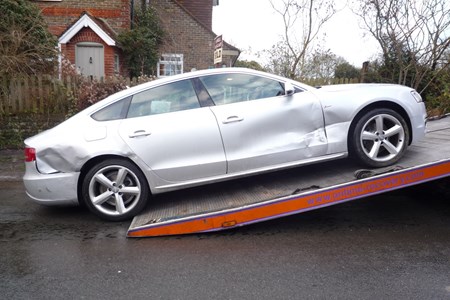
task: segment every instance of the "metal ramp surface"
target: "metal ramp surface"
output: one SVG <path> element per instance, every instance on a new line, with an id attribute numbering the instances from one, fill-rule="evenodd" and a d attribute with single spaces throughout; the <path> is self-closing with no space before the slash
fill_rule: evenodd
<path id="1" fill-rule="evenodd" d="M 142 237 L 196 233 L 221 230 L 285 216 L 332 205 L 429 181 L 450 175 L 450 117 L 429 123 L 427 136 L 422 142 L 410 147 L 396 167 L 372 170 L 372 176 L 364 179 L 355 179 L 355 172 L 359 167 L 349 159 L 343 159 L 336 161 L 306 166 L 220 183 L 158 195 L 154 197 L 144 212 L 134 218 L 128 230 L 128 237 Z"/>

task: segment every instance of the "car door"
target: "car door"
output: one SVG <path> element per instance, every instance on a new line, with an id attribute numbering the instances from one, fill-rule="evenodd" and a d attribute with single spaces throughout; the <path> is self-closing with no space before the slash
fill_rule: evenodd
<path id="1" fill-rule="evenodd" d="M 210 108 L 216 117 L 220 129 L 227 159 L 228 173 L 236 173 L 293 163 L 304 159 L 326 154 L 327 148 L 327 141 L 324 129 L 324 120 L 320 103 L 313 94 L 306 91 L 301 91 L 289 96 L 284 95 L 284 83 L 273 79 L 260 76 L 234 73 L 205 76 L 200 79 L 216 105 Z"/>
<path id="2" fill-rule="evenodd" d="M 133 95 L 126 119 L 122 121 L 119 131 L 122 138 L 137 156 L 141 158 L 156 175 L 166 181 L 173 182 L 180 182 L 215 176 L 226 175 L 226 161 L 220 133 L 214 115 L 208 107 L 201 107 L 190 79 L 155 87 Z"/>

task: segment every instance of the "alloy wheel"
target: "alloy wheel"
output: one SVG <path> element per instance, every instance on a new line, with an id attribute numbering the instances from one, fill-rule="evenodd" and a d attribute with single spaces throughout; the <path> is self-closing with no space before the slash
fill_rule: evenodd
<path id="1" fill-rule="evenodd" d="M 388 161 L 393 159 L 402 152 L 405 142 L 405 130 L 400 120 L 389 114 L 379 114 L 372 117 L 363 125 L 361 134 L 360 135 L 360 142 L 365 155 L 373 161 L 381 162 Z"/>

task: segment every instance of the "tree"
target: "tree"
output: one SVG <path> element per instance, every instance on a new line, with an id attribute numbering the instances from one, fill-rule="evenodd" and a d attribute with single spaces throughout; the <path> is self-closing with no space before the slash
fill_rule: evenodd
<path id="1" fill-rule="evenodd" d="M 271 49 L 266 50 L 262 51 L 262 55 L 267 58 L 267 62 L 264 67 L 270 72 L 281 76 L 288 77 L 292 78 L 291 73 L 291 67 L 294 63 L 295 59 L 288 47 L 285 41 L 279 41 L 277 44 L 273 45 Z"/>
<path id="2" fill-rule="evenodd" d="M 449 67 L 450 61 L 441 62 L 450 46 L 450 3 L 446 0 L 425 0 L 419 1 L 397 0 L 366 0 L 358 2 L 355 12 L 360 16 L 366 28 L 381 46 L 386 79 L 418 89 L 424 90 L 442 70 Z"/>
<path id="3" fill-rule="evenodd" d="M 306 59 L 305 65 L 302 72 L 302 78 L 309 78 L 329 80 L 335 77 L 335 72 L 336 66 L 345 62 L 346 62 L 344 58 L 336 55 L 329 50 L 323 50 L 319 48 L 313 51 Z"/>
<path id="4" fill-rule="evenodd" d="M 155 75 L 156 71 L 156 66 L 159 58 L 158 49 L 162 41 L 163 35 L 163 30 L 159 25 L 159 21 L 153 8 L 144 6 L 136 9 L 135 16 L 132 25 L 132 29 L 122 33 L 118 37 L 119 44 L 123 51 L 125 58 L 125 63 L 127 64 L 131 77 L 135 77 L 143 75 Z"/>
<path id="5" fill-rule="evenodd" d="M 360 77 L 360 70 L 346 61 L 336 65 L 334 72 L 335 77 L 338 78 L 356 78 Z"/>
<path id="6" fill-rule="evenodd" d="M 257 62 L 253 60 L 252 61 L 242 60 L 238 60 L 235 64 L 234 66 L 237 67 L 241 67 L 248 68 L 260 71 L 265 71 L 265 69 Z"/>
<path id="7" fill-rule="evenodd" d="M 281 49 L 285 54 L 288 72 L 287 77 L 293 78 L 302 76 L 301 72 L 307 57 L 309 51 L 314 41 L 318 36 L 324 24 L 329 21 L 336 11 L 334 3 L 334 0 L 325 0 L 321 1 L 315 0 L 288 0 L 276 1 L 283 4 L 280 6 L 275 4 L 273 0 L 269 0 L 273 8 L 282 17 L 284 26 L 283 41 L 282 39 L 283 46 L 277 45 L 272 50 L 277 51 Z"/>
<path id="8" fill-rule="evenodd" d="M 0 77 L 15 75 L 27 75 L 54 71 L 57 62 L 56 39 L 48 30 L 47 24 L 44 21 L 37 6 L 29 1 L 25 0 L 2 0 L 0 3 L 0 10 L 2 14 L 0 21 Z"/>

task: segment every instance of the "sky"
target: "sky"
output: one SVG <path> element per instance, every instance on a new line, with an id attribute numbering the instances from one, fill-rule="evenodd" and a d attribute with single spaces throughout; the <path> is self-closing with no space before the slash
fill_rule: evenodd
<path id="1" fill-rule="evenodd" d="M 269 49 L 280 40 L 284 30 L 282 17 L 275 12 L 268 0 L 219 0 L 219 5 L 213 8 L 213 31 L 218 35 L 222 34 L 224 40 L 243 51 L 240 56 L 240 60 L 255 60 L 262 63 L 264 59 L 260 59 L 254 54 L 265 49 Z M 363 62 L 372 59 L 378 51 L 378 45 L 374 38 L 361 29 L 360 23 L 358 19 L 345 4 L 346 0 L 337 0 L 340 9 L 326 25 L 321 32 L 326 33 L 324 49 L 329 49 L 335 54 L 343 57 L 350 63 L 357 67 L 361 66 Z"/>

